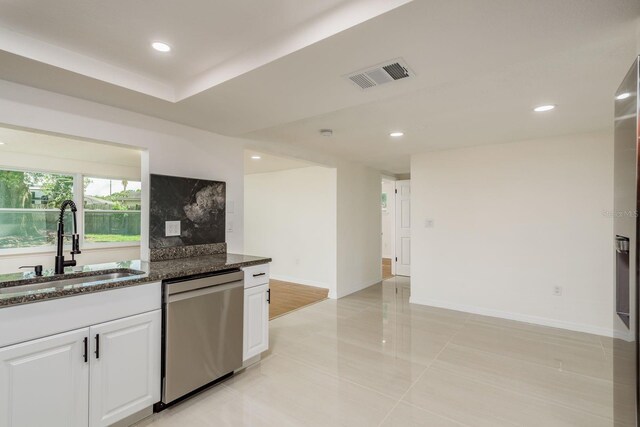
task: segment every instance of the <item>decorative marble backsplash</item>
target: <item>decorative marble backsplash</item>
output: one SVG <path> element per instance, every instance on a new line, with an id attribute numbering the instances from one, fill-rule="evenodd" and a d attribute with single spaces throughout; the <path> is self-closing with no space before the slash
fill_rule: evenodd
<path id="1" fill-rule="evenodd" d="M 222 182 L 152 174 L 150 178 L 150 234 L 149 239 L 152 252 L 156 249 L 200 245 L 225 244 L 225 209 L 226 183 Z M 165 221 L 180 221 L 180 236 L 165 236 Z"/>

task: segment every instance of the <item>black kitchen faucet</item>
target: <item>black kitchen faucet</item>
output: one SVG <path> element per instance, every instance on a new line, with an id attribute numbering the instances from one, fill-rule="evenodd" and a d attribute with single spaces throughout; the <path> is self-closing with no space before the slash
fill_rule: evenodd
<path id="1" fill-rule="evenodd" d="M 77 220 L 76 216 L 77 208 L 75 203 L 71 200 L 64 200 L 61 206 L 57 229 L 57 252 L 55 258 L 55 274 L 64 274 L 64 268 L 68 266 L 75 266 L 76 262 L 74 255 L 81 253 L 79 246 L 79 235 L 77 231 Z M 64 214 L 67 207 L 70 207 L 73 217 L 73 234 L 69 235 L 64 235 Z M 64 238 L 68 236 L 71 237 L 72 247 L 71 254 L 72 260 L 65 261 L 63 253 Z"/>

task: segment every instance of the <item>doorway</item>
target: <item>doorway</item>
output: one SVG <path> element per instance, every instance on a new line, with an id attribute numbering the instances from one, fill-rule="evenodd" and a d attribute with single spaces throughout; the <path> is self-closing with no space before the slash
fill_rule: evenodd
<path id="1" fill-rule="evenodd" d="M 270 317 L 274 318 L 327 298 L 335 298 L 337 256 L 336 251 L 337 225 L 336 214 L 337 192 L 335 168 L 296 159 L 283 157 L 247 149 L 245 156 L 244 203 L 244 252 L 251 255 L 269 256 L 273 260 L 270 266 L 270 284 L 271 294 Z"/>
<path id="2" fill-rule="evenodd" d="M 395 255 L 395 180 L 389 178 L 383 177 L 381 183 L 381 242 L 382 246 L 381 250 L 382 256 L 382 279 L 385 280 L 394 277 L 395 273 L 395 265 L 394 261 Z"/>

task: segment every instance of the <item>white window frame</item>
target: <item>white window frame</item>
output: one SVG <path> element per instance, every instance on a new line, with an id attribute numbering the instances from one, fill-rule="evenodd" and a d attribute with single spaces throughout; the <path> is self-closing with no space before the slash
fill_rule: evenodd
<path id="1" fill-rule="evenodd" d="M 140 247 L 141 241 L 125 242 L 88 242 L 85 240 L 84 227 L 84 177 L 93 178 L 115 179 L 93 175 L 90 176 L 80 173 L 61 172 L 36 168 L 31 169 L 0 166 L 0 170 L 23 172 L 34 172 L 73 176 L 73 199 L 79 201 L 76 205 L 78 222 L 77 227 L 81 242 L 81 250 L 85 249 L 90 250 L 117 248 Z M 36 246 L 13 248 L 0 248 L 0 257 L 6 256 L 32 254 L 54 254 L 56 251 L 56 245 L 45 245 L 41 246 Z M 65 240 L 65 248 L 70 248 L 70 242 Z M 139 211 L 130 211 L 134 213 Z M 57 209 L 49 209 L 54 211 Z"/>

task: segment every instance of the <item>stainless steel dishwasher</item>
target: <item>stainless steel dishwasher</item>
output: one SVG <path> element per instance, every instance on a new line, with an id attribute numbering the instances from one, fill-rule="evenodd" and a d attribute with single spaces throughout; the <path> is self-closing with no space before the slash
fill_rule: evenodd
<path id="1" fill-rule="evenodd" d="M 243 336 L 244 275 L 240 269 L 207 276 L 167 281 L 164 286 L 164 312 L 163 373 L 162 401 L 160 408 L 231 373 L 242 366 Z"/>

